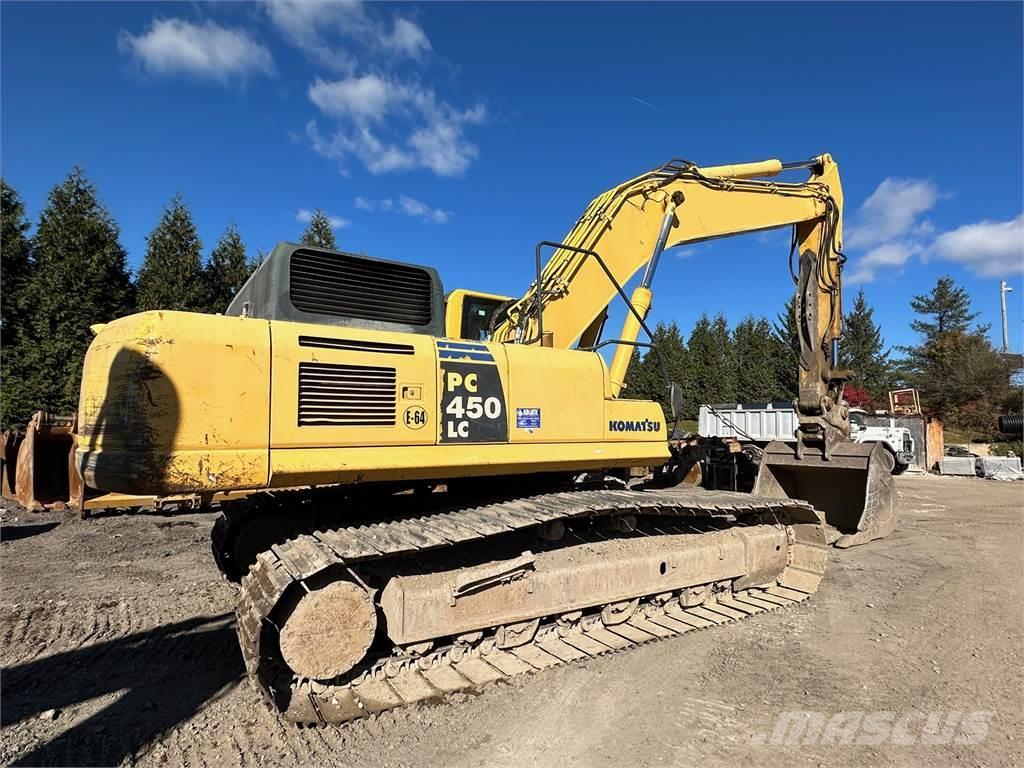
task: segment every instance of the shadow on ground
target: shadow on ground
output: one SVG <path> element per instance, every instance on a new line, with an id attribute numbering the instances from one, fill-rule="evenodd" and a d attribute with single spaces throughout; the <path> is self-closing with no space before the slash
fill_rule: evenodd
<path id="1" fill-rule="evenodd" d="M 229 613 L 183 621 L 3 669 L 2 711 L 5 726 L 122 691 L 114 702 L 17 759 L 14 765 L 115 765 L 126 759 L 130 762 L 146 744 L 183 721 L 245 674 Z"/>
<path id="2" fill-rule="evenodd" d="M 60 522 L 49 522 L 45 523 L 24 525 L 4 526 L 0 530 L 0 541 L 7 542 L 27 538 L 50 531 L 58 526 Z"/>

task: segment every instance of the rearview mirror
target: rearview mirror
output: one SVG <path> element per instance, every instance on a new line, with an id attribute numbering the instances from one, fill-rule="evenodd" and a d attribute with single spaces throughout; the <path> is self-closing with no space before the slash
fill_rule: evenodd
<path id="1" fill-rule="evenodd" d="M 681 411 L 682 403 L 682 391 L 680 386 L 676 382 L 671 382 L 669 389 L 669 397 L 672 416 L 674 420 L 678 420 Z"/>

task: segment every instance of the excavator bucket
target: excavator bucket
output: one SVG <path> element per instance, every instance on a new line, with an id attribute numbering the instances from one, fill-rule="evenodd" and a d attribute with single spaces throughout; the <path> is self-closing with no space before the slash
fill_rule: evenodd
<path id="1" fill-rule="evenodd" d="M 39 410 L 32 417 L 26 428 L 25 436 L 18 450 L 14 483 L 15 493 L 18 503 L 27 509 L 35 511 L 47 508 L 63 508 L 81 489 L 81 480 L 74 463 L 74 417 L 53 415 Z"/>
<path id="2" fill-rule="evenodd" d="M 798 458 L 795 444 L 777 441 L 769 444 L 764 451 L 753 493 L 765 496 L 780 496 L 807 501 L 825 514 L 827 524 L 839 532 L 834 544 L 837 548 L 846 548 L 888 536 L 896 526 L 895 491 L 891 473 L 894 463 L 891 455 L 881 443 L 839 443 L 832 448 L 830 458 L 826 461 L 818 451 L 806 450 Z"/>

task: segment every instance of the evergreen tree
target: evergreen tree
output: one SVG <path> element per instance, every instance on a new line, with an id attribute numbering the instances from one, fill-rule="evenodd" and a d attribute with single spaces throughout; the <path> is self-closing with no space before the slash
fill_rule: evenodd
<path id="1" fill-rule="evenodd" d="M 11 405 L 17 402 L 19 382 L 25 375 L 17 347 L 25 319 L 22 296 L 32 271 L 30 244 L 26 234 L 30 226 L 25 214 L 24 206 L 17 193 L 5 180 L 0 179 L 0 275 L 3 287 L 0 299 L 0 423 L 3 429 L 20 425 L 18 415 L 11 412 Z"/>
<path id="2" fill-rule="evenodd" d="M 776 378 L 780 395 L 783 399 L 792 400 L 796 398 L 798 393 L 799 349 L 799 333 L 795 313 L 795 296 L 790 296 L 785 305 L 783 312 L 777 315 L 774 327 L 774 334 L 778 356 L 777 359 Z"/>
<path id="3" fill-rule="evenodd" d="M 30 245 L 26 234 L 30 226 L 25 214 L 24 205 L 17 193 L 5 180 L 0 179 L 0 273 L 3 283 L 3 294 L 0 303 L 0 325 L 3 347 L 13 343 L 17 335 L 17 326 L 20 316 L 19 297 L 30 275 L 31 270 Z"/>
<path id="4" fill-rule="evenodd" d="M 996 429 L 996 418 L 1007 402 L 1014 399 L 1009 360 L 994 349 L 985 332 L 981 330 L 969 332 L 957 329 L 945 332 L 914 350 L 910 379 L 911 383 L 919 389 L 924 409 L 940 414 L 948 425 L 982 436 L 990 436 Z M 1015 398 L 1019 404 L 1020 395 L 1018 390 Z"/>
<path id="5" fill-rule="evenodd" d="M 12 354 L 19 358 L 17 376 L 4 395 L 4 425 L 23 425 L 34 409 L 46 409 L 67 414 L 76 410 L 82 362 L 91 338 L 90 325 L 107 322 L 131 312 L 134 294 L 126 265 L 126 254 L 119 242 L 119 229 L 97 198 L 96 190 L 78 167 L 65 180 L 51 191 L 33 240 L 34 269 L 24 289 L 24 306 L 32 309 L 24 314 L 18 343 Z"/>
<path id="6" fill-rule="evenodd" d="M 625 398 L 637 400 L 659 400 L 660 390 L 664 388 L 663 378 L 653 356 L 650 352 L 642 353 L 639 348 L 634 348 L 621 395 Z"/>
<path id="7" fill-rule="evenodd" d="M 157 310 L 204 311 L 208 305 L 205 289 L 201 258 L 201 243 L 189 209 L 183 202 L 180 195 L 176 195 L 165 209 L 159 223 L 147 238 L 147 252 L 138 276 L 138 311 Z"/>
<path id="8" fill-rule="evenodd" d="M 312 215 L 307 228 L 301 237 L 301 243 L 305 245 L 337 250 L 337 246 L 333 229 L 330 219 L 323 210 L 317 209 Z"/>
<path id="9" fill-rule="evenodd" d="M 249 261 L 246 256 L 245 247 L 237 228 L 232 224 L 227 227 L 211 254 L 208 264 L 204 270 L 205 294 L 207 302 L 207 311 L 214 313 L 223 313 L 234 296 L 252 273 L 257 264 Z"/>
<path id="10" fill-rule="evenodd" d="M 912 329 L 930 340 L 946 332 L 955 331 L 966 332 L 970 324 L 978 317 L 979 313 L 971 311 L 969 295 L 966 290 L 956 285 L 950 276 L 944 276 L 939 278 L 935 286 L 930 293 L 916 296 L 911 300 L 911 307 L 917 313 L 926 317 L 933 317 L 935 321 L 931 322 L 923 318 L 916 319 L 911 324 Z"/>
<path id="11" fill-rule="evenodd" d="M 687 351 L 682 333 L 675 322 L 668 324 L 660 322 L 655 326 L 653 342 L 658 351 L 650 350 L 641 356 L 639 348 L 634 351 L 627 377 L 624 396 L 634 399 L 654 400 L 662 405 L 667 420 L 671 421 L 671 404 L 665 375 L 667 371 L 670 381 L 679 384 L 683 392 L 682 418 L 688 418 L 688 407 L 695 411 L 693 404 L 692 383 L 688 374 Z"/>
<path id="12" fill-rule="evenodd" d="M 770 402 L 776 400 L 786 399 L 788 395 L 781 387 L 778 374 L 780 344 L 766 319 L 749 316 L 736 326 L 733 335 L 733 343 L 735 354 L 736 397 L 739 402 Z"/>
<path id="13" fill-rule="evenodd" d="M 994 433 L 996 416 L 1010 402 L 1020 399 L 1019 388 L 1012 386 L 1009 360 L 995 350 L 987 336 L 987 328 L 982 326 L 968 331 L 968 326 L 979 314 L 971 310 L 969 294 L 947 277 L 942 277 L 929 295 L 915 297 L 911 303 L 913 310 L 929 319 L 917 319 L 911 325 L 921 336 L 919 345 L 903 348 L 907 355 L 903 363 L 907 383 L 919 389 L 923 408 L 941 416 L 948 425 L 983 435 Z"/>
<path id="14" fill-rule="evenodd" d="M 873 311 L 867 302 L 862 288 L 856 297 L 852 311 L 846 315 L 844 333 L 840 343 L 840 367 L 851 369 L 853 373 L 850 383 L 868 392 L 873 401 L 882 401 L 893 381 L 890 371 L 889 352 L 883 349 L 883 342 L 880 329 L 873 320 Z"/>
<path id="15" fill-rule="evenodd" d="M 719 314 L 712 323 L 705 314 L 701 316 L 694 328 L 689 341 L 689 366 L 695 392 L 696 404 L 718 404 L 736 401 L 736 384 L 731 334 L 724 316 Z"/>

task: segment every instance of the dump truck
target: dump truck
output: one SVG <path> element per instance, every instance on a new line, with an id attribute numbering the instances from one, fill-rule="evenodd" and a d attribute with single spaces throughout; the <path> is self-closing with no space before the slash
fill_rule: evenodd
<path id="1" fill-rule="evenodd" d="M 795 442 L 798 421 L 794 405 L 789 402 L 701 404 L 698 414 L 698 433 L 703 438 L 733 439 L 739 442 L 750 456 L 760 457 L 761 450 L 772 441 Z M 899 475 L 906 471 L 914 461 L 915 443 L 909 429 L 897 425 L 895 418 L 889 416 L 887 425 L 879 426 L 866 424 L 868 414 L 864 409 L 850 408 L 851 440 L 856 443 L 881 443 L 890 455 L 893 463 L 892 474 Z"/>
<path id="2" fill-rule="evenodd" d="M 542 241 L 535 247 L 533 283 L 520 299 L 458 288 L 446 294 L 434 268 L 290 243 L 279 244 L 239 292 L 223 317 L 151 310 L 98 327 L 84 363 L 76 445 L 76 462 L 88 487 L 129 494 L 247 492 L 247 497 L 225 503 L 213 537 L 214 556 L 227 577 L 238 581 L 237 632 L 248 677 L 287 720 L 306 724 L 336 723 L 546 667 L 708 627 L 804 600 L 818 588 L 826 562 L 825 518 L 861 541 L 883 534 L 895 517 L 888 467 L 878 449 L 849 442 L 849 414 L 841 399 L 846 373 L 836 368 L 833 349 L 841 331 L 842 195 L 837 165 L 828 154 L 797 163 L 769 161 L 710 167 L 675 159 L 594 198 L 563 242 Z M 633 468 L 672 463 L 665 413 L 656 402 L 628 398 L 624 385 L 629 361 L 647 327 L 654 277 L 664 250 L 678 244 L 790 226 L 799 261 L 796 310 L 801 336 L 798 441 L 768 446 L 760 476 L 772 481 L 753 496 L 633 480 Z M 617 335 L 604 336 L 609 305 L 620 297 L 627 315 Z M 810 178 L 790 183 L 771 177 L 803 168 Z M 665 382 L 677 420 L 679 388 Z M 643 276 L 630 295 L 623 287 L 643 268 Z"/>

